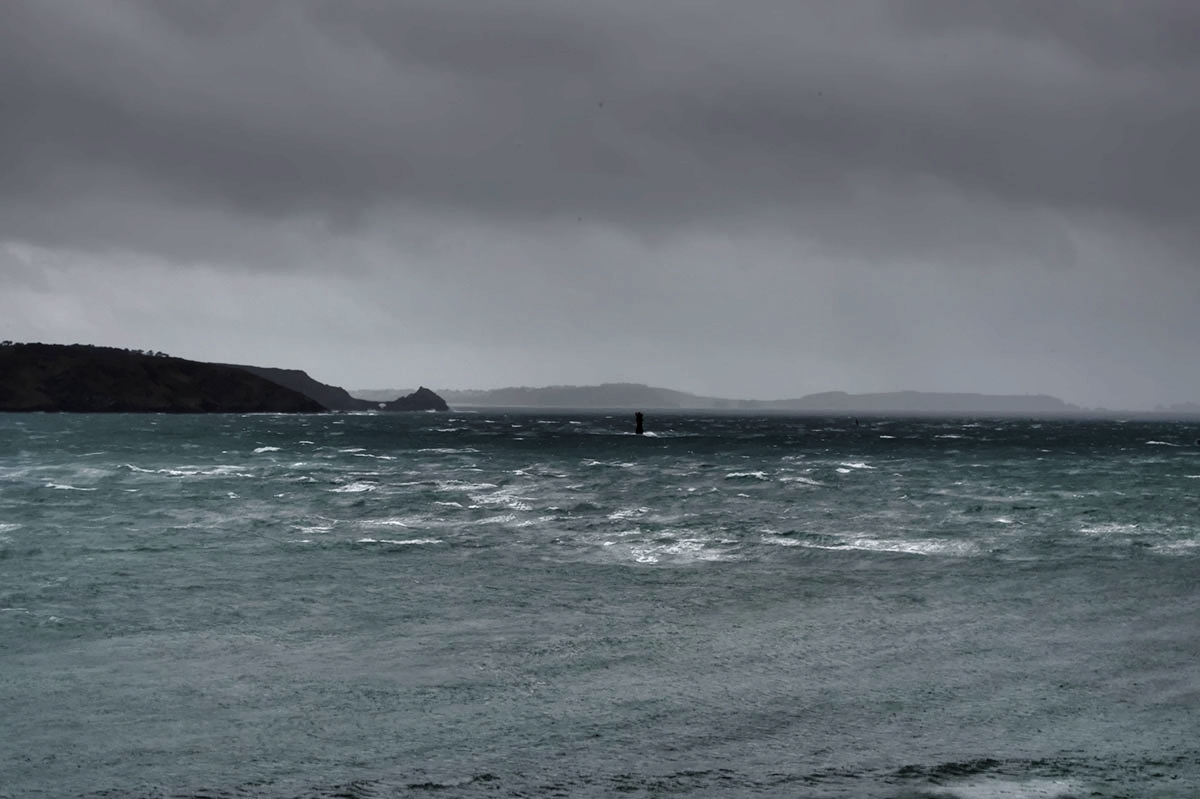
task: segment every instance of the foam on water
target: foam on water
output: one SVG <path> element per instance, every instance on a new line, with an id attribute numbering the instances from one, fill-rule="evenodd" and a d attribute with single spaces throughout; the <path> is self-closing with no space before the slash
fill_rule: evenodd
<path id="1" fill-rule="evenodd" d="M 295 528 L 304 534 L 324 533 L 332 531 L 334 528 L 334 524 L 321 524 L 317 525 L 299 525 Z"/>
<path id="2" fill-rule="evenodd" d="M 651 543 L 630 544 L 619 542 L 603 542 L 609 552 L 623 560 L 642 565 L 656 565 L 661 564 L 684 565 L 692 563 L 736 560 L 736 554 L 729 551 L 718 548 L 719 542 L 701 538 L 683 538 Z"/>
<path id="3" fill-rule="evenodd" d="M 1170 556 L 1194 556 L 1200 552 L 1200 539 L 1182 539 L 1169 542 L 1156 544 L 1151 548 L 1155 553 Z"/>
<path id="4" fill-rule="evenodd" d="M 1041 780 L 1017 781 L 1002 779 L 992 779 L 984 781 L 976 781 L 950 787 L 935 788 L 927 791 L 928 795 L 950 799 L 1073 799 L 1081 794 L 1082 788 L 1077 782 L 1066 780 Z"/>
<path id="5" fill-rule="evenodd" d="M 467 482 L 456 480 L 446 480 L 434 482 L 437 488 L 444 491 L 467 492 L 475 492 L 499 488 L 498 484 L 487 482 Z"/>
<path id="6" fill-rule="evenodd" d="M 1135 523 L 1126 523 L 1107 522 L 1081 526 L 1078 531 L 1083 535 L 1096 536 L 1126 535 L 1139 533 L 1139 525 Z"/>

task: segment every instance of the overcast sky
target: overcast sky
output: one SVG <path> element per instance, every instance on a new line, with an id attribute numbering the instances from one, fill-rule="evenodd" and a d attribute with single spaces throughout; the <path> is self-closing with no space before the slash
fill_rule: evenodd
<path id="1" fill-rule="evenodd" d="M 191 358 L 297 368 L 343 387 L 488 387 L 633 381 L 728 397 L 775 399 L 820 391 L 930 390 L 1052 394 L 1076 404 L 1127 409 L 1200 399 L 1200 2 L 1190 0 L 3 0 L 0 25 L 0 339 L 142 347 Z"/>

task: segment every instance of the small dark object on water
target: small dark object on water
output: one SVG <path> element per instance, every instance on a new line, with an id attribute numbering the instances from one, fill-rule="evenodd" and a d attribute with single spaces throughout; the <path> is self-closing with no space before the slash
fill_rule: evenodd
<path id="1" fill-rule="evenodd" d="M 644 430 L 643 424 L 644 418 L 643 413 L 639 411 L 635 413 L 635 435 L 644 435 Z"/>

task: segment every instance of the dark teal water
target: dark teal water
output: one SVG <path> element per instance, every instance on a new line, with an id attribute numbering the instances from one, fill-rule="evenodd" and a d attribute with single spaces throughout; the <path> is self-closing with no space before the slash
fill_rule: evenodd
<path id="1" fill-rule="evenodd" d="M 751 796 L 812 797 L 1188 797 L 1200 795 L 1200 429 L 1184 422 L 907 420 L 651 415 L 649 437 L 635 437 L 627 415 L 480 413 L 405 416 L 0 416 L 0 797 Z"/>

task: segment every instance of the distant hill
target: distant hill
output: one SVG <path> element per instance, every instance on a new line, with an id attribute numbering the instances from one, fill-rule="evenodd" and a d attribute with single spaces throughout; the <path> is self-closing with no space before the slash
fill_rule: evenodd
<path id="1" fill-rule="evenodd" d="M 627 383 L 609 383 L 595 386 L 554 386 L 542 388 L 513 387 L 481 391 L 439 391 L 441 395 L 453 405 L 470 405 L 502 407 L 616 408 L 699 408 L 716 407 L 713 403 L 724 402 L 672 390 Z"/>
<path id="2" fill-rule="evenodd" d="M 232 366 L 199 362 L 157 354 L 83 345 L 23 344 L 0 344 L 0 411 L 228 413 L 267 412 L 320 412 L 326 410 L 318 401 L 281 385 Z"/>
<path id="3" fill-rule="evenodd" d="M 464 390 L 440 389 L 436 392 L 452 406 L 505 407 L 615 408 L 699 408 L 736 407 L 736 401 L 707 398 L 668 389 L 649 387 L 641 384 L 614 383 L 595 386 L 557 386 L 537 388 L 517 387 L 483 390 Z M 374 401 L 382 401 L 406 392 L 407 389 L 357 389 L 351 392 L 354 397 Z"/>
<path id="4" fill-rule="evenodd" d="M 849 394 L 842 392 L 831 392 L 809 395 L 796 399 L 763 403 L 765 408 L 801 411 L 829 411 L 865 413 L 972 414 L 1056 414 L 1077 412 L 1082 409 L 1047 395 L 994 395 L 971 393 L 949 393 L 902 391 L 885 393 Z"/>
<path id="5" fill-rule="evenodd" d="M 555 408 L 730 410 L 853 413 L 977 414 L 1020 415 L 1079 413 L 1078 407 L 1047 395 L 993 395 L 969 393 L 903 392 L 855 394 L 828 392 L 781 400 L 744 400 L 709 397 L 633 383 L 612 383 L 593 386 L 512 387 L 488 390 L 439 390 L 439 394 L 452 406 Z M 374 397 L 391 392 L 355 391 L 358 397 Z"/>

